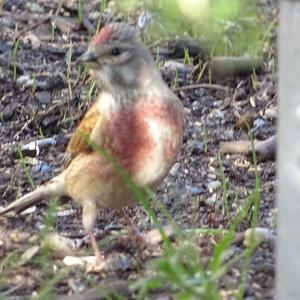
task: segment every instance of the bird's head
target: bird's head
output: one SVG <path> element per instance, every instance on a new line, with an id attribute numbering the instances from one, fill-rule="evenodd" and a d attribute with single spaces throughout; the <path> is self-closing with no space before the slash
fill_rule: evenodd
<path id="1" fill-rule="evenodd" d="M 90 70 L 92 76 L 101 87 L 109 92 L 114 93 L 124 89 L 137 90 L 143 85 L 142 80 L 149 81 L 153 77 L 157 77 L 157 73 L 152 56 L 150 52 L 140 39 L 135 29 L 123 23 L 111 23 L 102 28 L 92 39 L 87 51 L 83 55 L 79 57 L 78 61 L 86 65 Z"/>

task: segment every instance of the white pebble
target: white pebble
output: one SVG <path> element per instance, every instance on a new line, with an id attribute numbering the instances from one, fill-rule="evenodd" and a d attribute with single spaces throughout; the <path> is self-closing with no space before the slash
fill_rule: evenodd
<path id="1" fill-rule="evenodd" d="M 267 228 L 258 227 L 256 228 L 250 228 L 245 231 L 244 243 L 242 243 L 246 246 L 248 246 L 252 243 L 256 243 L 258 245 L 265 241 L 269 241 L 271 242 L 275 241 L 275 236 L 272 230 L 271 230 Z"/>
<path id="2" fill-rule="evenodd" d="M 250 103 L 252 107 L 256 107 L 256 102 L 254 97 L 250 97 L 249 101 L 250 99 Z"/>
<path id="3" fill-rule="evenodd" d="M 215 204 L 215 203 L 217 199 L 217 195 L 215 194 L 213 194 L 213 195 L 205 200 L 205 201 L 207 205 L 211 205 Z"/>
<path id="4" fill-rule="evenodd" d="M 278 115 L 278 112 L 276 108 L 274 107 L 272 108 L 268 108 L 264 111 L 266 112 L 264 113 L 268 120 L 269 119 L 276 119 Z"/>
<path id="5" fill-rule="evenodd" d="M 170 171 L 170 174 L 173 176 L 179 175 L 177 173 L 180 166 L 180 165 L 178 162 L 174 164 Z"/>
<path id="6" fill-rule="evenodd" d="M 71 256 L 65 256 L 63 260 L 63 263 L 68 266 L 73 266 L 77 265 L 79 266 L 83 266 L 87 263 L 94 264 L 96 263 L 96 257 L 94 256 L 79 257 Z"/>
<path id="7" fill-rule="evenodd" d="M 208 173 L 207 177 L 214 180 L 217 178 L 215 174 L 209 173 Z"/>
<path id="8" fill-rule="evenodd" d="M 214 180 L 216 181 L 212 181 L 207 184 L 207 187 L 210 193 L 211 193 L 216 189 L 220 187 L 221 187 L 221 182 L 218 180 Z"/>

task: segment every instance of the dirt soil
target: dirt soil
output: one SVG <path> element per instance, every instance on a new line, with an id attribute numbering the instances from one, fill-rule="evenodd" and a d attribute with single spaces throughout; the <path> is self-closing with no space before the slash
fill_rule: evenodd
<path id="1" fill-rule="evenodd" d="M 86 49 L 89 35 L 95 31 L 99 17 L 95 13 L 98 1 L 90 1 L 84 7 L 86 14 L 83 27 L 78 25 L 76 1 L 62 1 L 62 6 L 55 16 L 59 1 L 40 0 L 36 1 L 6 0 L 0 17 L 0 207 L 5 207 L 18 196 L 32 190 L 27 171 L 36 187 L 60 172 L 62 165 L 62 155 L 74 129 L 97 95 L 97 89 L 91 90 L 91 80 L 75 63 L 76 58 Z M 178 71 L 174 71 L 174 59 L 166 55 L 161 57 L 161 71 L 165 79 L 181 99 L 186 111 L 187 121 L 183 147 L 178 161 L 158 191 L 158 196 L 168 208 L 175 221 L 183 228 L 206 228 L 227 229 L 228 224 L 224 207 L 218 154 L 220 141 L 247 140 L 247 130 L 239 125 L 242 117 L 249 119 L 254 139 L 263 140 L 276 133 L 277 104 L 276 45 L 276 28 L 270 34 L 271 44 L 266 51 L 262 71 L 258 74 L 213 81 L 217 86 L 210 88 L 205 87 L 186 89 L 181 88 L 196 83 L 197 76 L 196 65 L 177 65 Z M 22 263 L 8 263 L 10 257 L 29 248 L 34 252 L 41 241 L 41 232 L 45 232 L 45 216 L 49 211 L 44 204 L 40 204 L 31 212 L 16 216 L 0 217 L 0 272 L 6 275 L 1 278 L 0 294 L 13 299 L 24 299 L 44 287 L 45 281 L 54 276 L 60 268 L 64 268 L 63 257 L 52 256 L 48 266 L 41 267 L 41 262 L 26 260 Z M 95 233 L 105 255 L 112 262 L 99 271 L 88 272 L 84 267 L 74 267 L 55 287 L 55 293 L 60 296 L 81 293 L 88 299 L 93 297 L 85 294 L 95 281 L 112 284 L 114 289 L 126 294 L 126 281 L 138 278 L 152 259 L 160 256 L 162 251 L 160 243 L 155 249 L 139 250 L 128 240 L 123 220 L 115 211 L 103 211 L 99 217 Z M 250 156 L 245 154 L 223 154 L 221 158 L 225 175 L 229 182 L 228 199 L 232 217 L 238 211 L 255 187 L 254 166 Z M 274 244 L 265 241 L 258 247 L 253 256 L 248 276 L 245 299 L 274 299 Z M 81 223 L 81 208 L 70 200 L 56 210 L 52 231 L 71 239 L 78 248 L 73 256 L 92 255 L 92 250 Z M 275 230 L 276 218 L 276 164 L 272 159 L 257 164 L 261 174 L 261 202 L 258 226 Z M 234 291 L 238 288 L 241 269 L 239 261 L 226 275 L 222 283 L 223 299 L 234 299 Z M 141 232 L 148 234 L 154 225 L 141 207 L 128 209 L 128 213 Z M 213 236 L 198 235 L 199 250 L 203 261 L 209 258 L 216 240 Z M 277 1 L 263 1 L 262 12 L 271 23 L 278 15 Z M 109 6 L 100 20 L 100 26 L 120 18 Z M 231 247 L 236 256 L 244 250 L 243 242 L 237 242 Z M 172 299 L 165 291 L 157 291 L 152 299 Z M 239 231 L 244 232 L 250 225 L 245 223 L 239 226 Z M 208 75 L 201 77 L 201 83 L 209 83 Z M 15 43 L 19 43 L 14 59 L 13 50 Z M 20 157 L 20 147 L 27 165 Z M 135 297 L 131 293 L 127 298 Z"/>

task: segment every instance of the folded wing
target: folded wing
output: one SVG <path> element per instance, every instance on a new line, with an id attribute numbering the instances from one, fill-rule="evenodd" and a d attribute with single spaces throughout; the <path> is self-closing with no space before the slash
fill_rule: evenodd
<path id="1" fill-rule="evenodd" d="M 96 126 L 100 121 L 100 114 L 95 105 L 94 104 L 86 114 L 75 131 L 69 143 L 64 156 L 63 160 L 65 169 L 69 165 L 72 160 L 80 153 L 88 153 L 94 151 L 87 143 L 84 139 L 83 136 L 91 137 L 91 135 Z"/>

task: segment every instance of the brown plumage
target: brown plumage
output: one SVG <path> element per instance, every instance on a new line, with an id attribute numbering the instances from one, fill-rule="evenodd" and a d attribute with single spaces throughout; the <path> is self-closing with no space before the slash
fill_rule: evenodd
<path id="1" fill-rule="evenodd" d="M 95 103 L 86 114 L 79 125 L 70 141 L 66 151 L 67 162 L 64 171 L 49 182 L 17 200 L 1 211 L 0 215 L 12 210 L 19 211 L 40 201 L 55 196 L 68 196 L 82 205 L 83 209 L 82 221 L 85 229 L 90 234 L 96 255 L 100 256 L 92 230 L 98 211 L 104 208 L 115 208 L 120 210 L 124 207 L 136 203 L 132 193 L 111 163 L 86 143 L 81 134 L 87 135 L 93 141 L 108 151 L 140 187 L 148 186 L 154 188 L 163 180 L 176 160 L 182 143 L 184 120 L 183 106 L 179 100 L 165 84 L 156 68 L 150 53 L 132 28 L 126 25 L 114 23 L 105 26 L 92 40 L 88 50 L 80 57 L 80 61 L 89 67 L 91 74 L 102 90 Z"/>

